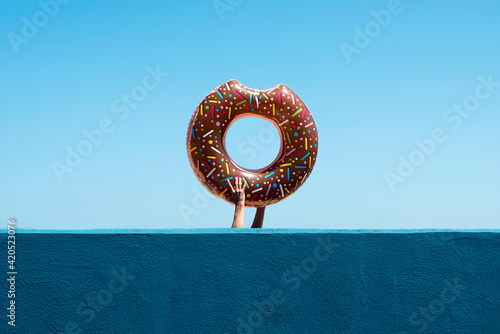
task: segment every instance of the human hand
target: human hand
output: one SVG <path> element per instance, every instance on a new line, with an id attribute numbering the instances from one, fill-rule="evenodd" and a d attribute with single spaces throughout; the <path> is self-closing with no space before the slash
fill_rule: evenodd
<path id="1" fill-rule="evenodd" d="M 245 188 L 242 181 L 242 177 L 235 177 L 235 187 L 234 189 L 229 179 L 228 182 L 232 192 L 232 198 L 235 202 L 237 204 L 243 204 L 244 206 L 245 198 Z"/>

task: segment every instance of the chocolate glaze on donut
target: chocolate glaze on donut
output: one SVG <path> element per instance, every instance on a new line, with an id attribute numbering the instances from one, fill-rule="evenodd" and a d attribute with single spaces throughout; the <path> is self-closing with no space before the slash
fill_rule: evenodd
<path id="1" fill-rule="evenodd" d="M 229 80 L 208 94 L 201 102 L 193 113 L 187 133 L 187 148 L 190 164 L 200 182 L 214 195 L 232 203 L 231 192 L 228 181 L 234 182 L 235 177 L 242 176 L 246 187 L 245 191 L 246 197 L 245 206 L 260 207 L 276 203 L 291 195 L 301 186 L 311 173 L 317 157 L 318 139 L 316 125 L 312 116 L 305 104 L 293 91 L 281 84 L 266 90 L 256 90 L 244 86 L 236 80 Z M 225 135 L 231 124 L 236 120 L 248 116 L 260 117 L 273 123 L 280 134 L 281 148 L 277 158 L 267 167 L 257 170 L 249 170 L 236 165 L 227 154 L 225 147 Z"/>

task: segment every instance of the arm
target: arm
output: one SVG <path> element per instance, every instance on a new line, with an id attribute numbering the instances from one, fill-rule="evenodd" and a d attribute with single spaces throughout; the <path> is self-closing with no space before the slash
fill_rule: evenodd
<path id="1" fill-rule="evenodd" d="M 262 228 L 265 211 L 265 206 L 263 207 L 258 207 L 256 212 L 252 226 L 252 228 Z"/>
<path id="2" fill-rule="evenodd" d="M 235 177 L 235 188 L 232 187 L 230 181 L 228 181 L 231 188 L 232 193 L 233 193 L 232 197 L 235 202 L 235 210 L 232 228 L 244 228 L 244 210 L 245 198 L 244 187 L 242 184 L 241 178 Z"/>
<path id="3" fill-rule="evenodd" d="M 243 228 L 244 226 L 244 202 L 242 203 L 238 202 L 235 206 L 234 220 L 233 221 L 232 228 Z"/>

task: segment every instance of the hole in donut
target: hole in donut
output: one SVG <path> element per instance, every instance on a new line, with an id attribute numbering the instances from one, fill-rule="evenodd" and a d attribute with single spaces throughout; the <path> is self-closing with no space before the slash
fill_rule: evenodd
<path id="1" fill-rule="evenodd" d="M 281 135 L 275 125 L 271 122 L 263 118 L 251 116 L 242 116 L 242 118 L 236 119 L 231 123 L 224 137 L 224 144 L 227 155 L 235 164 L 247 170 L 258 171 L 262 171 L 277 160 L 282 151 L 282 140 Z"/>

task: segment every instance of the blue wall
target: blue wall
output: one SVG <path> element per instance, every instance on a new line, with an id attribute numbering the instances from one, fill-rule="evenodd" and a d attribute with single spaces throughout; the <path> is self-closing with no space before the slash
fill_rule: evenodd
<path id="1" fill-rule="evenodd" d="M 497 333 L 500 327 L 500 233 L 493 231 L 459 232 L 431 231 L 372 231 L 209 229 L 208 230 L 118 231 L 46 233 L 17 233 L 16 322 L 16 333 L 336 333 Z M 11 329 L 4 314 L 2 326 L 9 333 Z M 1 248 L 6 249 L 6 233 L 1 236 Z"/>

